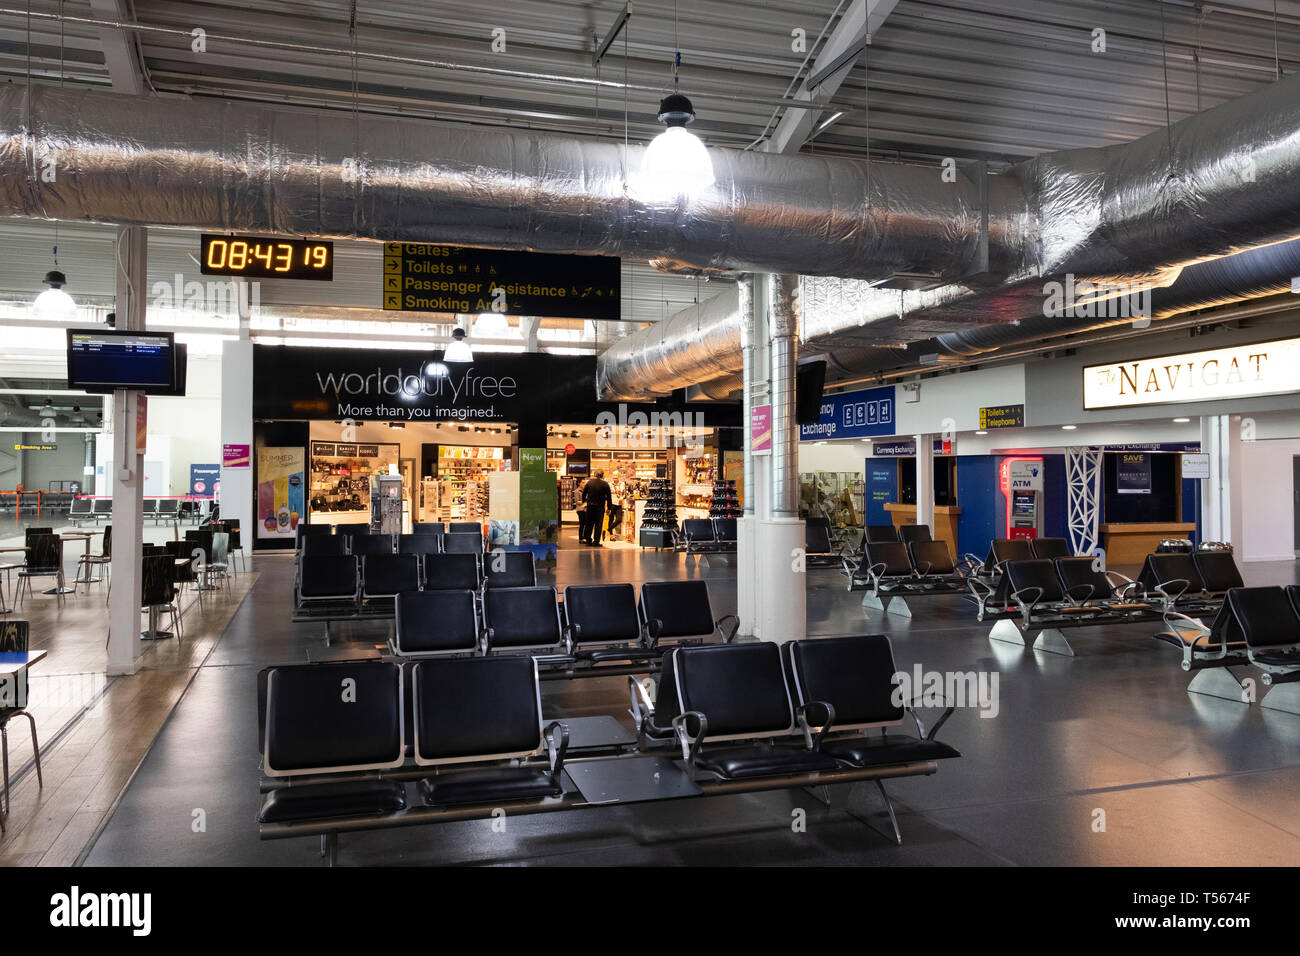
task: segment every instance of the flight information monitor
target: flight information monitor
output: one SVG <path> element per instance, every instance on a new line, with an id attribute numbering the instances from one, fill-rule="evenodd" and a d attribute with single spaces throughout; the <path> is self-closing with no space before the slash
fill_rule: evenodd
<path id="1" fill-rule="evenodd" d="M 118 388 L 141 389 L 172 389 L 175 365 L 173 333 L 100 329 L 91 330 L 68 329 L 68 388 L 90 391 L 107 391 Z"/>

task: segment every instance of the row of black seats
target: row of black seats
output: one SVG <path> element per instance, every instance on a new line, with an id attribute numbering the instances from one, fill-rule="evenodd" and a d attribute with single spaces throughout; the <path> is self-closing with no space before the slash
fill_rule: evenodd
<path id="1" fill-rule="evenodd" d="M 303 540 L 307 538 L 337 535 L 344 536 L 365 535 L 373 533 L 369 522 L 353 522 L 334 525 L 321 523 L 303 524 L 298 526 L 296 537 L 297 546 L 301 547 Z M 474 533 L 481 535 L 483 530 L 482 525 L 479 521 L 453 521 L 451 522 L 412 522 L 412 532 L 419 534 Z"/>
<path id="2" fill-rule="evenodd" d="M 973 566 L 978 565 L 980 575 L 987 577 L 1001 573 L 1004 565 L 1010 561 L 1022 561 L 1034 559 L 1054 560 L 1073 556 L 1068 540 L 1061 538 L 1044 537 L 1029 539 L 1021 538 L 992 540 L 986 557 L 981 561 L 977 555 L 967 554 L 967 559 Z"/>
<path id="3" fill-rule="evenodd" d="M 411 591 L 397 595 L 392 650 L 396 656 L 414 658 L 526 651 L 553 664 L 655 661 L 674 644 L 704 641 L 716 636 L 726 643 L 733 637 L 739 623 L 733 614 L 715 620 L 706 581 L 647 582 L 641 586 L 640 601 L 632 583 L 565 587 L 562 602 L 554 587 L 542 586 L 489 589 L 480 598 L 472 589 Z"/>
<path id="4" fill-rule="evenodd" d="M 929 525 L 917 524 L 896 526 L 891 525 L 869 525 L 864 528 L 863 542 L 877 543 L 900 542 L 907 544 L 918 541 L 932 541 L 932 533 Z"/>
<path id="5" fill-rule="evenodd" d="M 1102 571 L 1096 558 L 1058 555 L 1052 558 L 1027 556 L 1025 541 L 1014 539 L 995 540 L 980 574 L 972 575 L 966 582 L 976 599 L 980 621 L 1024 612 L 1013 596 L 1013 592 L 1040 589 L 1042 594 L 1035 603 L 1045 606 L 1106 603 L 1129 606 L 1126 610 L 1131 616 L 1172 607 L 1201 611 L 1214 610 L 1228 589 L 1244 584 L 1230 551 L 1199 551 L 1191 553 L 1157 553 L 1148 555 L 1136 581 L 1116 571 Z M 1039 549 L 1043 555 L 1055 553 L 1065 544 L 1064 539 L 1038 539 L 1034 542 L 1053 542 Z M 1014 564 L 1018 569 L 1015 582 L 1005 573 Z M 1049 562 L 1051 568 L 1034 562 Z"/>
<path id="6" fill-rule="evenodd" d="M 360 556 L 402 554 L 422 555 L 435 554 L 483 554 L 484 544 L 481 532 L 472 532 L 391 534 L 371 534 L 312 536 L 303 539 L 299 553 L 305 557 L 351 555 Z"/>
<path id="7" fill-rule="evenodd" d="M 844 572 L 849 578 L 849 589 L 864 582 L 876 593 L 898 590 L 926 592 L 941 589 L 955 591 L 964 590 L 965 567 L 954 561 L 945 542 L 918 538 L 906 543 L 898 540 L 886 541 L 873 541 L 864 537 L 861 553 L 843 557 Z"/>
<path id="8" fill-rule="evenodd" d="M 401 592 L 427 590 L 470 590 L 476 592 L 493 588 L 531 587 L 536 584 L 534 557 L 530 551 L 500 551 L 485 555 L 466 553 L 379 553 L 363 555 L 305 555 L 299 559 L 296 602 L 299 609 L 310 605 L 344 607 L 355 607 L 368 600 L 391 599 Z"/>
<path id="9" fill-rule="evenodd" d="M 737 546 L 737 518 L 689 518 L 683 520 L 681 526 L 681 538 L 682 544 L 688 553 L 704 551 L 734 551 Z"/>
<path id="10" fill-rule="evenodd" d="M 1155 635 L 1157 639 L 1180 649 L 1183 655 L 1182 668 L 1188 672 L 1250 664 L 1262 669 L 1264 684 L 1274 686 L 1261 702 L 1262 706 L 1300 715 L 1300 642 L 1300 588 L 1294 585 L 1286 587 L 1235 587 L 1228 590 L 1210 627 L 1172 608 L 1165 612 L 1166 629 Z M 1208 673 L 1194 679 L 1188 691 L 1247 700 L 1239 681 L 1234 680 L 1235 690 L 1225 693 L 1212 682 L 1202 682 L 1213 675 Z"/>
<path id="11" fill-rule="evenodd" d="M 960 755 L 934 737 L 953 709 L 949 708 L 927 735 L 917 714 L 895 702 L 895 666 L 887 637 L 865 636 L 791 642 L 783 647 L 766 643 L 676 647 L 666 658 L 661 686 L 653 701 L 638 682 L 637 719 L 648 747 L 656 736 L 681 746 L 681 761 L 590 757 L 579 775 L 564 772 L 569 733 L 563 721 L 543 721 L 537 664 L 527 656 L 306 664 L 271 668 L 263 674 L 261 741 L 266 795 L 258 817 L 262 839 L 322 834 L 332 854 L 336 832 L 472 818 L 493 813 L 530 813 L 658 799 L 682 799 L 717 792 L 753 791 L 874 780 L 885 798 L 897 841 L 902 842 L 881 779 L 936 772 L 938 760 Z M 918 735 L 887 733 L 911 715 Z M 418 780 L 419 805 L 409 799 L 406 780 Z"/>
<path id="12" fill-rule="evenodd" d="M 1154 553 L 1147 556 L 1136 582 L 1138 592 L 1145 596 L 1159 599 L 1164 606 L 1185 609 L 1192 606 L 1206 611 L 1218 605 L 1229 590 L 1243 587 L 1244 583 L 1230 551 L 1207 551 Z"/>

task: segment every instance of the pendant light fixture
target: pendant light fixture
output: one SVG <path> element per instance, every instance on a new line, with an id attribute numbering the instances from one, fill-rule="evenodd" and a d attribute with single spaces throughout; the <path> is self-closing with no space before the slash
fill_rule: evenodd
<path id="1" fill-rule="evenodd" d="M 689 97 L 680 93 L 678 88 L 681 53 L 678 48 L 673 61 L 673 93 L 661 99 L 657 119 L 667 128 L 647 146 L 641 165 L 639 189 L 647 198 L 690 197 L 708 188 L 715 181 L 711 159 L 703 142 L 685 128 L 697 118 Z M 674 3 L 674 34 L 676 40 L 677 26 L 676 3 Z"/>
<path id="2" fill-rule="evenodd" d="M 33 312 L 36 318 L 51 320 L 61 320 L 74 321 L 77 316 L 77 305 L 69 294 L 62 289 L 67 282 L 66 276 L 56 268 L 44 274 L 43 283 L 49 287 L 37 296 L 33 304 Z M 57 268 L 57 247 L 55 247 L 55 264 Z"/>
<path id="3" fill-rule="evenodd" d="M 472 350 L 465 340 L 467 334 L 463 328 L 459 327 L 453 330 L 452 339 L 445 348 L 442 361 L 462 363 L 475 361 Z"/>

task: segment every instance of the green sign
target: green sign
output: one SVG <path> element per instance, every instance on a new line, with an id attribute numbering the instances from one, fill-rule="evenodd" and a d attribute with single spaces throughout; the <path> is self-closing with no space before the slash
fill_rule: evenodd
<path id="1" fill-rule="evenodd" d="M 545 465 L 545 448 L 520 448 L 520 545 L 556 545 L 558 538 L 558 521 L 557 478 L 555 473 L 547 471 Z"/>
<path id="2" fill-rule="evenodd" d="M 983 430 L 1005 428 L 1024 427 L 1024 404 L 981 408 L 979 414 L 979 428 Z"/>

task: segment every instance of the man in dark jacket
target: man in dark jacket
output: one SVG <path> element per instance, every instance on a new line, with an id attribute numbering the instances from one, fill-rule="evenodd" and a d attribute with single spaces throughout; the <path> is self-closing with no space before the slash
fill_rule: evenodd
<path id="1" fill-rule="evenodd" d="M 601 547 L 605 511 L 612 499 L 610 487 L 604 480 L 602 471 L 598 471 L 593 479 L 586 484 L 582 496 L 586 506 L 588 537 L 587 544 Z"/>

